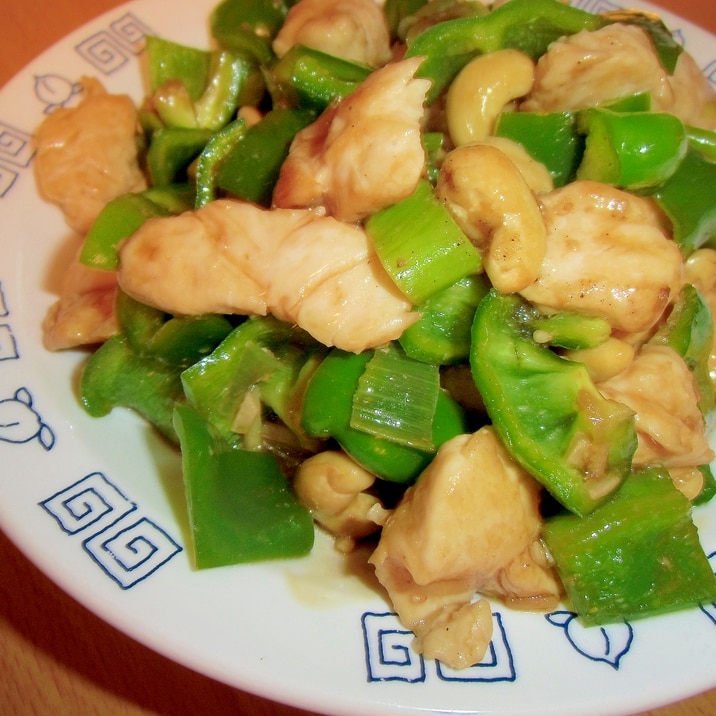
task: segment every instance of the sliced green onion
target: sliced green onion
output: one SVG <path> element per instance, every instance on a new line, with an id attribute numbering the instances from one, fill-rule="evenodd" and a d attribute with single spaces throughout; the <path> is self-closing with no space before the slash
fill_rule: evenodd
<path id="1" fill-rule="evenodd" d="M 371 216 L 366 223 L 366 230 L 382 264 L 400 290 L 415 304 L 420 304 L 436 293 L 468 275 L 479 272 L 482 266 L 479 253 L 453 219 L 446 208 L 435 196 L 429 181 L 421 180 L 410 197 Z"/>
<path id="2" fill-rule="evenodd" d="M 411 359 L 395 343 L 387 346 L 376 350 L 359 381 L 353 400 L 350 424 L 352 428 L 407 446 L 428 449 L 433 447 L 433 421 L 440 388 L 439 367 Z"/>

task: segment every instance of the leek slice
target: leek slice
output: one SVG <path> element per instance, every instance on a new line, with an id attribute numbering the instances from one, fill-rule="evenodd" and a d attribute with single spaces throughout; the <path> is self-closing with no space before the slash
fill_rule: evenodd
<path id="1" fill-rule="evenodd" d="M 430 297 L 468 275 L 479 272 L 482 266 L 479 253 L 452 218 L 447 210 L 434 194 L 430 182 L 422 179 L 411 196 L 371 216 L 366 223 L 366 230 L 382 264 L 400 290 L 415 304 L 421 304 Z"/>
<path id="2" fill-rule="evenodd" d="M 353 398 L 350 427 L 407 446 L 425 449 L 433 449 L 433 423 L 440 387 L 439 371 L 437 366 L 414 360 L 406 355 L 402 349 L 394 343 L 374 351 L 358 383 L 358 388 Z"/>

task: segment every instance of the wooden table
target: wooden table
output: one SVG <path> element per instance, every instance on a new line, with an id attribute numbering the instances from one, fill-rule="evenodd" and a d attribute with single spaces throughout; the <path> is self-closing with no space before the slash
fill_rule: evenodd
<path id="1" fill-rule="evenodd" d="M 248 714 L 252 716 L 299 716 L 307 712 L 275 704 L 231 688 L 169 661 L 113 629 L 71 599 L 44 576 L 0 532 L 0 712 L 10 715 L 82 716 L 95 713 L 104 716 Z M 71 30 L 100 13 L 121 3 L 117 0 L 2 0 L 3 41 L 0 53 L 0 87 L 37 54 Z M 716 713 L 716 689 L 681 703 L 648 712 L 652 716 L 709 716 Z M 660 4 L 716 32 L 716 18 L 711 0 L 692 0 L 686 4 L 675 0 L 660 0 Z"/>

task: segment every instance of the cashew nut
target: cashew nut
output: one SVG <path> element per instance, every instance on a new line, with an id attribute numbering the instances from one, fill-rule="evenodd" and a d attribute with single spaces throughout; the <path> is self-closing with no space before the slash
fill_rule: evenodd
<path id="1" fill-rule="evenodd" d="M 513 49 L 504 49 L 476 57 L 459 72 L 448 90 L 446 101 L 446 116 L 449 133 L 455 145 L 459 146 L 483 139 L 493 133 L 497 117 L 511 102 L 528 94 L 534 84 L 535 64 L 528 55 Z"/>
<path id="2" fill-rule="evenodd" d="M 336 536 L 360 539 L 379 530 L 387 517 L 388 512 L 377 497 L 366 492 L 373 484 L 376 478 L 341 451 L 323 451 L 305 460 L 299 468 L 293 484 L 298 498 L 310 511 L 316 522 Z"/>
<path id="3" fill-rule="evenodd" d="M 441 168 L 436 185 L 436 194 L 445 204 L 458 224 L 481 253 L 485 270 L 494 287 L 502 293 L 511 293 L 522 290 L 538 278 L 546 250 L 546 230 L 537 200 L 518 168 L 504 153 L 495 147 L 484 143 L 461 146 L 448 154 Z"/>

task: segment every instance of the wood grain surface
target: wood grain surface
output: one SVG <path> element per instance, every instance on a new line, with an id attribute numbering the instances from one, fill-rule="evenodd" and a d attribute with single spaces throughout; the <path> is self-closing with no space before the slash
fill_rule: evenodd
<path id="1" fill-rule="evenodd" d="M 255 716 L 306 716 L 306 712 L 268 701 L 232 688 L 173 663 L 112 628 L 70 598 L 42 574 L 0 532 L 0 714 L 11 716 L 116 716 L 245 714 Z M 0 87 L 33 58 L 72 29 L 119 4 L 118 0 L 2 0 L 2 46 L 0 50 Z M 647 712 L 651 716 L 713 716 L 716 712 L 716 689 L 683 702 Z M 716 14 L 712 0 L 692 0 L 684 4 L 676 0 L 661 0 L 660 4 L 716 33 Z"/>

